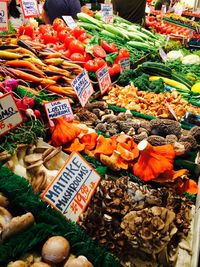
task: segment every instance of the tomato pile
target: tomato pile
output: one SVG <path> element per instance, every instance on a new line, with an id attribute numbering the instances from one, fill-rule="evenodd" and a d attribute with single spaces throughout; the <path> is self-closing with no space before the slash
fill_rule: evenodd
<path id="1" fill-rule="evenodd" d="M 25 25 L 21 25 L 18 31 L 18 37 L 21 39 L 30 39 L 38 41 L 46 45 L 50 48 L 56 51 L 62 52 L 62 55 L 71 60 L 82 65 L 87 71 L 92 72 L 96 72 L 100 68 L 107 65 L 109 70 L 110 76 L 120 73 L 120 59 L 130 56 L 128 49 L 119 49 L 115 43 L 109 43 L 104 40 L 100 40 L 100 44 L 94 44 L 90 53 L 86 52 L 86 46 L 90 41 L 92 37 L 90 34 L 86 33 L 84 29 L 78 26 L 73 30 L 66 26 L 65 22 L 61 19 L 58 18 L 54 20 L 53 25 L 40 25 L 35 31 L 32 26 L 24 24 Z M 106 62 L 106 56 L 112 53 L 118 53 L 115 58 L 113 64 Z"/>

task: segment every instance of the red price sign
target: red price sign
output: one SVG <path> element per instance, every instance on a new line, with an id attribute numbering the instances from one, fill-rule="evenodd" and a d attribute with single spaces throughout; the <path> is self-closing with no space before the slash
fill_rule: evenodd
<path id="1" fill-rule="evenodd" d="M 0 2 L 0 32 L 3 31 L 7 31 L 8 29 L 8 2 L 5 0 L 4 1 L 2 0 Z"/>
<path id="2" fill-rule="evenodd" d="M 108 69 L 108 67 L 107 66 L 103 66 L 101 69 L 96 72 L 96 74 L 98 81 L 100 89 L 102 95 L 106 92 L 111 85 L 112 84 Z"/>
<path id="3" fill-rule="evenodd" d="M 60 210 L 67 219 L 71 219 L 73 221 L 78 221 L 79 217 L 85 210 L 100 180 L 100 176 L 85 160 L 82 156 L 77 153 L 72 153 L 63 167 L 56 178 L 52 182 L 43 194 L 42 198 L 56 209 Z"/>

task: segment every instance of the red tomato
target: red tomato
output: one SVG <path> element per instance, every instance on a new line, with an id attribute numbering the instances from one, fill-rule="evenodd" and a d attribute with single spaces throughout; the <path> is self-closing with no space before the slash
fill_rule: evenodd
<path id="1" fill-rule="evenodd" d="M 64 41 L 64 44 L 67 49 L 69 48 L 69 44 L 76 39 L 74 37 L 69 35 L 69 36 L 66 37 Z"/>
<path id="2" fill-rule="evenodd" d="M 73 53 L 70 57 L 70 58 L 72 61 L 81 62 L 85 62 L 85 58 L 82 54 L 78 53 Z"/>
<path id="3" fill-rule="evenodd" d="M 82 42 L 83 41 L 86 39 L 87 39 L 87 32 L 86 34 L 85 32 L 81 34 L 78 38 L 78 40 Z"/>
<path id="4" fill-rule="evenodd" d="M 68 31 L 64 30 L 63 30 L 59 32 L 58 33 L 58 37 L 59 41 L 64 42 L 66 38 L 69 34 Z"/>
<path id="5" fill-rule="evenodd" d="M 57 45 L 57 51 L 61 51 L 61 52 L 65 50 L 65 48 L 64 44 L 59 44 L 61 45 Z"/>
<path id="6" fill-rule="evenodd" d="M 88 60 L 92 60 L 92 56 L 90 54 L 86 53 L 84 54 L 85 60 L 86 63 Z"/>
<path id="7" fill-rule="evenodd" d="M 96 72 L 98 70 L 98 66 L 97 62 L 96 62 L 93 60 L 88 60 L 84 65 L 84 67 L 87 71 L 92 72 Z"/>
<path id="8" fill-rule="evenodd" d="M 73 33 L 74 37 L 77 39 L 81 34 L 85 33 L 85 30 L 84 29 L 79 27 L 80 26 L 78 26 L 74 28 Z"/>
<path id="9" fill-rule="evenodd" d="M 40 25 L 38 29 L 40 34 L 44 34 L 45 33 L 51 29 L 51 26 L 49 25 Z"/>
<path id="10" fill-rule="evenodd" d="M 104 67 L 102 66 L 106 66 L 108 64 L 105 62 L 106 61 L 101 58 L 95 58 L 94 61 L 97 62 L 98 66 L 98 69 Z"/>
<path id="11" fill-rule="evenodd" d="M 69 46 L 69 50 L 74 53 L 77 52 L 75 53 L 79 53 L 84 54 L 85 50 L 85 48 L 83 44 L 79 41 L 78 40 L 74 40 L 70 42 Z"/>
<path id="12" fill-rule="evenodd" d="M 66 29 L 66 25 L 64 24 L 60 24 L 60 26 L 59 24 L 56 30 L 57 32 L 58 33 Z"/>
<path id="13" fill-rule="evenodd" d="M 112 67 L 113 70 L 115 74 L 119 74 L 120 72 L 120 65 L 118 64 L 114 64 Z"/>
<path id="14" fill-rule="evenodd" d="M 53 44 L 57 43 L 58 40 L 57 37 L 56 33 L 53 31 L 49 31 L 51 32 L 47 32 L 43 35 L 43 39 L 45 44 L 50 44 L 48 43 Z"/>
<path id="15" fill-rule="evenodd" d="M 17 35 L 18 37 L 22 35 L 25 35 L 31 37 L 33 40 L 34 35 L 34 31 L 33 27 L 29 24 L 23 24 L 19 27 Z"/>
<path id="16" fill-rule="evenodd" d="M 119 50 L 119 53 L 116 59 L 115 58 L 115 63 L 118 64 L 121 59 L 124 58 L 131 56 L 130 55 L 128 50 L 124 48 L 123 48 Z"/>
<path id="17" fill-rule="evenodd" d="M 101 44 L 103 49 L 107 52 L 109 53 L 118 52 L 118 48 L 117 47 L 114 43 L 110 43 L 110 44 L 103 40 Z"/>
<path id="18" fill-rule="evenodd" d="M 108 68 L 109 74 L 111 77 L 114 76 L 115 73 L 112 67 L 109 66 Z"/>
<path id="19" fill-rule="evenodd" d="M 65 57 L 70 59 L 71 55 L 71 54 L 70 50 L 66 50 L 63 54 L 64 57 L 65 55 Z"/>
<path id="20" fill-rule="evenodd" d="M 65 25 L 64 21 L 60 18 L 56 18 L 55 20 L 54 18 L 53 25 L 52 26 L 54 30 L 57 30 L 58 26 L 61 25 Z"/>
<path id="21" fill-rule="evenodd" d="M 104 49 L 100 46 L 98 45 L 94 45 L 93 50 L 93 55 L 96 57 L 105 58 L 106 57 L 106 53 Z"/>

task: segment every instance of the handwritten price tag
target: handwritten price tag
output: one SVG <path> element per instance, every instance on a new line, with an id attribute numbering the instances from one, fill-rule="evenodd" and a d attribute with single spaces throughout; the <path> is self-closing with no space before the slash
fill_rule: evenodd
<path id="1" fill-rule="evenodd" d="M 61 100 L 57 100 L 50 102 L 49 102 L 45 104 L 45 108 L 49 122 L 49 123 L 52 128 L 54 126 L 53 119 L 60 117 L 64 117 L 67 121 L 72 121 L 74 117 L 73 114 L 70 103 L 69 103 L 68 99 L 59 99 Z"/>
<path id="2" fill-rule="evenodd" d="M 16 105 L 12 95 L 13 94 L 9 93 L 7 94 L 6 94 L 1 97 L 0 98 L 0 136 L 4 135 L 5 134 L 9 131 L 14 128 L 18 125 L 23 121 L 20 113 Z"/>
<path id="3" fill-rule="evenodd" d="M 70 16 L 62 16 L 63 19 L 69 28 L 73 30 L 77 25 L 73 18 Z"/>
<path id="4" fill-rule="evenodd" d="M 86 208 L 100 180 L 100 176 L 98 174 L 85 160 L 82 156 L 77 153 L 72 153 L 68 159 L 64 166 L 57 176 L 43 194 L 42 198 L 56 209 L 60 210 L 66 218 L 76 222 L 79 218 Z"/>
<path id="5" fill-rule="evenodd" d="M 20 4 L 22 8 L 22 13 L 23 11 L 24 18 L 39 17 L 40 15 L 39 7 L 37 1 L 38 0 L 20 0 Z"/>
<path id="6" fill-rule="evenodd" d="M 124 58 L 123 57 L 120 61 L 120 72 L 121 74 L 126 70 L 130 69 L 130 58 L 128 57 Z"/>
<path id="7" fill-rule="evenodd" d="M 71 84 L 75 91 L 80 102 L 83 108 L 85 106 L 88 101 L 90 97 L 94 92 L 94 90 L 91 83 L 89 78 L 88 75 L 87 71 L 84 69 L 82 73 L 81 73 L 73 80 Z"/>
<path id="8" fill-rule="evenodd" d="M 0 1 L 0 32 L 3 31 L 7 31 L 8 29 L 8 2 L 5 0 L 4 1 Z"/>
<path id="9" fill-rule="evenodd" d="M 102 18 L 103 22 L 112 24 L 113 22 L 113 5 L 111 4 L 101 4 L 101 10 Z"/>
<path id="10" fill-rule="evenodd" d="M 102 95 L 106 92 L 111 85 L 112 84 L 108 69 L 108 68 L 109 67 L 105 66 L 103 67 L 99 70 L 96 73 L 96 74 L 98 81 L 100 89 Z"/>

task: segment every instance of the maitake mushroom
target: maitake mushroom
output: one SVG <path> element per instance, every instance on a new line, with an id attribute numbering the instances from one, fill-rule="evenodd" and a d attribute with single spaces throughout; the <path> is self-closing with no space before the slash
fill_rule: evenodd
<path id="1" fill-rule="evenodd" d="M 131 242 L 132 246 L 141 250 L 149 254 L 157 254 L 163 250 L 167 245 L 170 241 L 173 236 L 177 231 L 177 229 L 174 223 L 175 219 L 175 213 L 165 208 L 161 207 L 155 206 L 149 209 L 148 208 L 138 211 L 133 211 L 127 214 L 123 219 L 121 225 L 122 229 L 124 229 L 124 233 L 127 237 L 129 242 Z"/>

